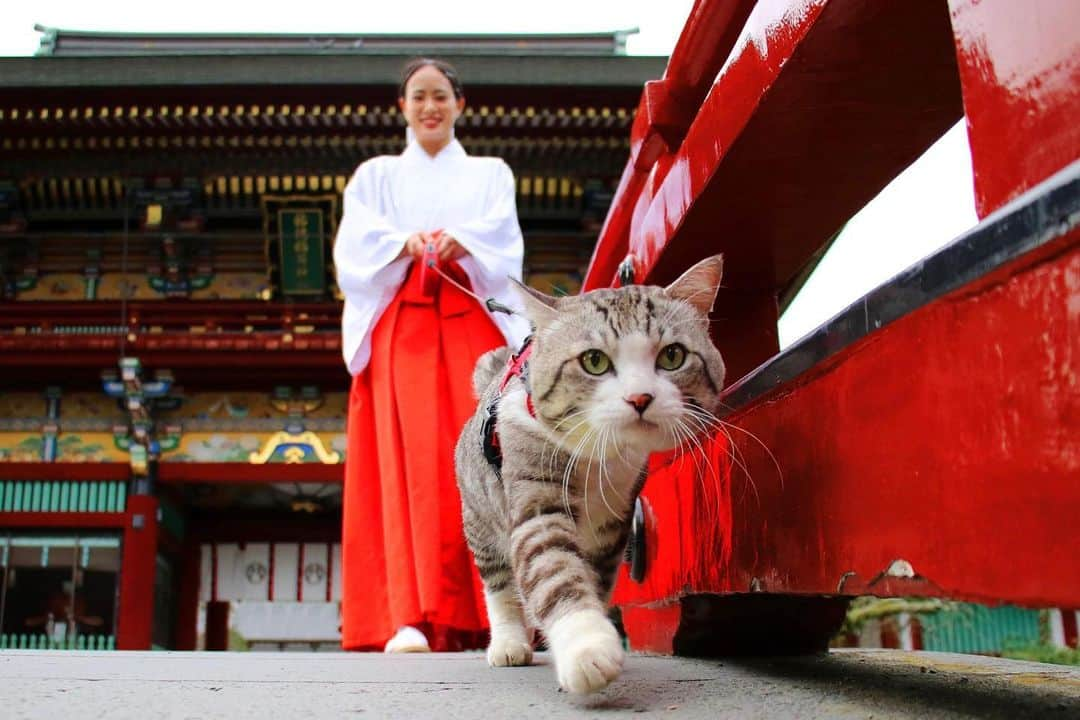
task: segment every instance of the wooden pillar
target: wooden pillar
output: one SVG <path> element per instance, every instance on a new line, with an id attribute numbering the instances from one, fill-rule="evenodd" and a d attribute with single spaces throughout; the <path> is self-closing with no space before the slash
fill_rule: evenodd
<path id="1" fill-rule="evenodd" d="M 218 601 L 214 600 L 207 603 L 205 638 L 205 649 L 209 651 L 224 651 L 228 649 L 228 632 L 230 603 L 226 601 Z"/>
<path id="2" fill-rule="evenodd" d="M 181 550 L 179 576 L 177 586 L 177 613 L 175 633 L 175 650 L 195 650 L 197 643 L 197 629 L 201 574 L 201 551 L 200 544 L 189 536 L 185 541 Z"/>
<path id="3" fill-rule="evenodd" d="M 158 499 L 148 495 L 133 495 L 128 498 L 123 539 L 119 602 L 119 616 L 117 638 L 117 650 L 147 650 L 151 648 L 154 616 L 154 588 L 159 527 L 157 518 L 158 508 Z"/>
<path id="4" fill-rule="evenodd" d="M 1076 648 L 1080 647 L 1078 643 L 1078 633 L 1077 610 L 1072 608 L 1062 608 L 1060 611 L 1062 618 L 1064 640 L 1066 647 Z"/>
<path id="5" fill-rule="evenodd" d="M 778 319 L 779 313 L 776 295 L 772 290 L 742 290 L 722 287 L 718 294 L 712 315 L 710 329 L 714 343 L 721 351 L 726 367 L 726 384 L 731 384 L 748 374 L 779 351 Z"/>

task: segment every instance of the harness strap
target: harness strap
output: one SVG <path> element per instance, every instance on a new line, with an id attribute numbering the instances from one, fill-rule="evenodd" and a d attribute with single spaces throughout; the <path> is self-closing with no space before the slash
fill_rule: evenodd
<path id="1" fill-rule="evenodd" d="M 528 336 L 525 340 L 520 350 L 511 356 L 499 385 L 498 393 L 487 405 L 482 426 L 482 448 L 485 458 L 497 474 L 501 474 L 502 454 L 497 429 L 497 405 L 502 395 L 512 378 L 517 377 L 521 379 L 526 391 L 526 407 L 531 417 L 536 417 L 528 379 L 528 363 L 532 350 L 532 337 Z"/>

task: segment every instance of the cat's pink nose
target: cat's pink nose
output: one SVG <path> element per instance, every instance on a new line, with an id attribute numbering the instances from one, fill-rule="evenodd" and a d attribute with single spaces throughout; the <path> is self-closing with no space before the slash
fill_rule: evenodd
<path id="1" fill-rule="evenodd" d="M 642 394 L 636 394 L 625 398 L 627 402 L 633 406 L 638 411 L 639 415 L 643 414 L 655 397 L 651 394 L 644 393 Z"/>

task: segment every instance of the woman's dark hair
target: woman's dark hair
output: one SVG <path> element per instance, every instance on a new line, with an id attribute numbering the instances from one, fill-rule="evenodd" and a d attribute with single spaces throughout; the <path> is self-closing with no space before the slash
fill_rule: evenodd
<path id="1" fill-rule="evenodd" d="M 424 67 L 431 66 L 440 71 L 450 83 L 456 100 L 464 98 L 464 90 L 455 68 L 447 62 L 436 59 L 422 57 L 411 60 L 402 70 L 402 77 L 399 89 L 399 97 L 405 97 L 406 87 L 408 81 L 417 71 Z"/>

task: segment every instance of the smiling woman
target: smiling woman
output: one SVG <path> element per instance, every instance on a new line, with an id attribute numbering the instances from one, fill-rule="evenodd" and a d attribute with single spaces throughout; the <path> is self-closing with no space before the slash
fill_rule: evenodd
<path id="1" fill-rule="evenodd" d="M 403 73 L 404 78 L 399 91 L 399 106 L 421 146 L 430 155 L 434 156 L 453 139 L 453 126 L 465 107 L 464 91 L 456 72 L 447 62 L 426 58 L 419 58 L 409 63 Z"/>
<path id="2" fill-rule="evenodd" d="M 334 251 L 339 285 L 346 297 L 343 318 L 343 357 L 354 378 L 350 397 L 343 525 L 343 643 L 346 648 L 397 651 L 452 650 L 484 646 L 486 626 L 482 592 L 463 537 L 459 499 L 452 464 L 453 443 L 475 406 L 470 379 L 476 358 L 493 347 L 520 342 L 528 328 L 521 319 L 491 316 L 485 307 L 450 282 L 424 282 L 432 265 L 464 287 L 513 307 L 509 280 L 522 277 L 523 242 L 516 215 L 515 182 L 509 167 L 498 158 L 469 157 L 454 136 L 454 124 L 465 106 L 463 87 L 452 67 L 438 60 L 420 59 L 405 66 L 398 102 L 408 125 L 408 143 L 402 155 L 376 157 L 360 165 L 345 190 L 343 216 Z"/>

